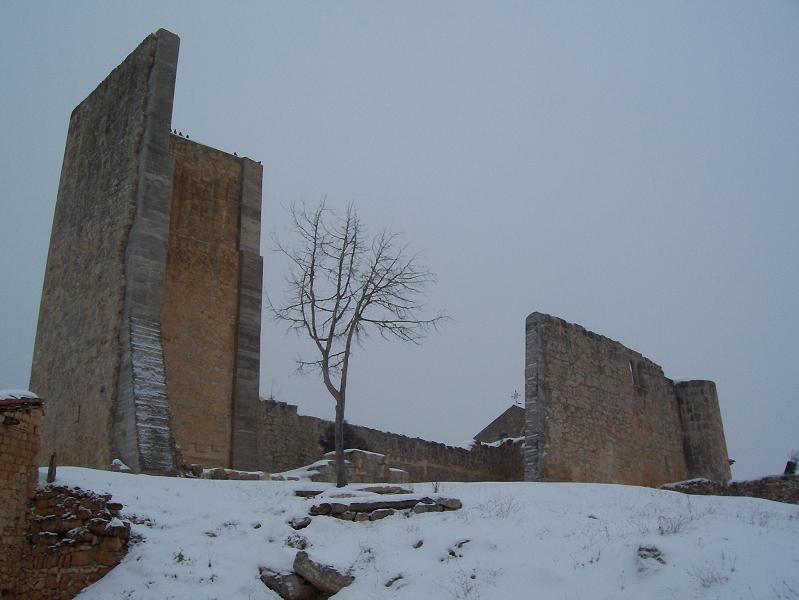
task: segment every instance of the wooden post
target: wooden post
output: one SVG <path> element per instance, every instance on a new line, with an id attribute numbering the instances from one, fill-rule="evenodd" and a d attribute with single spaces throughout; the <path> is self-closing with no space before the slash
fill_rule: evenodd
<path id="1" fill-rule="evenodd" d="M 52 452 L 50 459 L 49 464 L 46 481 L 48 483 L 53 483 L 56 478 L 56 468 L 57 470 L 56 461 L 56 452 Z"/>

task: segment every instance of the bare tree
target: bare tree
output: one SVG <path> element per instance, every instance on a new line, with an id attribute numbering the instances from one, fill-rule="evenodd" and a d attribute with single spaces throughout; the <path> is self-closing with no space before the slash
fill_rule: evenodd
<path id="1" fill-rule="evenodd" d="M 448 317 L 442 312 L 429 319 L 420 317 L 424 307 L 421 300 L 430 285 L 435 282 L 435 274 L 418 262 L 418 255 L 410 254 L 398 235 L 385 230 L 372 237 L 367 236 L 354 207 L 350 204 L 343 217 L 326 208 L 324 201 L 314 210 L 294 206 L 291 210 L 293 232 L 300 238 L 296 246 L 286 246 L 277 240 L 277 249 L 291 261 L 284 304 L 270 307 L 276 319 L 288 323 L 289 330 L 309 337 L 316 348 L 313 359 L 298 359 L 299 371 L 318 370 L 328 391 L 335 400 L 335 458 L 338 487 L 347 484 L 344 464 L 343 431 L 349 368 L 354 343 L 361 344 L 372 330 L 384 337 L 419 344 L 430 330 Z"/>

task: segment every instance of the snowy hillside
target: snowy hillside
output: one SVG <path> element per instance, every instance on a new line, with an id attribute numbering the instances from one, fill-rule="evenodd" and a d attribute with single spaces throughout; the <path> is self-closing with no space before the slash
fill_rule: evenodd
<path id="1" fill-rule="evenodd" d="M 82 600 L 134 599 L 248 599 L 277 598 L 259 579 L 259 566 L 288 571 L 304 537 L 310 557 L 353 573 L 355 582 L 335 596 L 342 599 L 401 598 L 415 599 L 532 598 L 573 600 L 584 599 L 799 599 L 799 507 L 756 499 L 689 496 L 644 488 L 608 485 L 511 483 L 442 483 L 439 492 L 463 500 L 463 509 L 450 512 L 391 516 L 375 522 L 349 522 L 318 515 L 307 528 L 296 532 L 286 523 L 293 517 L 305 516 L 314 501 L 293 496 L 294 489 L 328 485 L 292 482 L 195 480 L 135 475 L 61 467 L 56 482 L 112 494 L 143 540 L 135 545 L 117 568 L 78 597 Z M 432 484 L 411 484 L 417 492 L 431 493 Z"/>

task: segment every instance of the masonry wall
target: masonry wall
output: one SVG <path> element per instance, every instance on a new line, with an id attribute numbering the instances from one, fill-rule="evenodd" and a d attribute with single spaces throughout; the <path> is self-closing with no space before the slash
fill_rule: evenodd
<path id="1" fill-rule="evenodd" d="M 731 474 L 716 388 L 712 381 L 697 381 L 676 382 L 675 390 L 680 412 L 683 435 L 684 452 L 688 471 L 691 477 L 699 476 L 718 481 L 730 481 Z"/>
<path id="2" fill-rule="evenodd" d="M 258 404 L 262 263 L 259 253 L 262 166 L 248 159 L 236 157 L 171 134 L 171 116 L 180 39 L 166 30 L 150 35 L 75 109 L 70 122 L 43 291 L 30 386 L 53 399 L 45 421 L 41 461 L 57 450 L 59 463 L 104 468 L 118 457 L 135 471 L 174 475 L 179 445 L 187 461 L 249 469 L 257 456 L 256 417 Z"/>
<path id="3" fill-rule="evenodd" d="M 359 426 L 353 426 L 354 433 L 366 442 L 368 450 L 386 455 L 386 462 L 392 467 L 403 469 L 409 473 L 411 481 L 521 481 L 523 474 L 522 455 L 518 444 L 506 443 L 499 447 L 477 445 L 471 450 L 447 446 L 439 443 Z M 296 406 L 272 401 L 263 401 L 261 408 L 261 415 L 259 419 L 259 469 L 271 472 L 279 472 L 309 464 L 319 459 L 324 451 L 318 442 L 332 422 L 314 417 L 298 415 Z"/>
<path id="4" fill-rule="evenodd" d="M 526 389 L 527 435 L 525 453 L 525 478 L 529 480 L 603 482 L 653 486 L 694 476 L 685 461 L 682 422 L 674 384 L 656 364 L 619 343 L 549 315 L 533 313 L 526 320 Z"/>
<path id="5" fill-rule="evenodd" d="M 239 158 L 173 135 L 170 150 L 175 163 L 164 299 L 162 310 L 162 329 L 173 432 L 184 461 L 213 466 L 228 466 L 230 457 L 232 400 L 233 396 L 240 261 L 237 246 L 242 170 Z"/>
<path id="6" fill-rule="evenodd" d="M 23 563 L 22 557 L 27 545 L 28 521 L 28 506 L 37 482 L 37 456 L 39 448 L 40 426 L 42 407 L 40 400 L 10 400 L 0 399 L 0 597 L 13 597 L 18 593 Z"/>
<path id="7" fill-rule="evenodd" d="M 165 151 L 170 126 L 178 43 L 175 35 L 161 29 L 144 40 L 72 113 L 65 149 L 39 315 L 30 386 L 38 394 L 52 398 L 43 427 L 42 458 L 56 450 L 61 463 L 103 468 L 117 453 L 135 469 L 172 471 L 168 421 L 158 320 L 169 213 L 170 164 Z"/>
<path id="8" fill-rule="evenodd" d="M 102 578 L 121 561 L 128 549 L 131 523 L 119 519 L 120 504 L 110 502 L 110 495 L 101 495 L 85 490 L 60 486 L 49 486 L 37 491 L 31 502 L 31 516 L 29 534 L 23 554 L 17 558 L 23 565 L 19 597 L 28 600 L 68 600 L 78 595 L 81 590 Z"/>

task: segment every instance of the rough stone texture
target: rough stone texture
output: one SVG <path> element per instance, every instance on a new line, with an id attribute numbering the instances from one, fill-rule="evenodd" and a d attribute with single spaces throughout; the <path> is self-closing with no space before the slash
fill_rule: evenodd
<path id="1" fill-rule="evenodd" d="M 741 496 L 761 498 L 774 501 L 795 504 L 799 504 L 799 475 L 776 475 L 755 480 L 741 481 L 735 481 L 727 483 L 705 479 L 696 479 L 662 485 L 662 489 L 689 494 L 699 495 Z"/>
<path id="2" fill-rule="evenodd" d="M 41 461 L 57 450 L 61 463 L 106 468 L 116 457 L 136 471 L 172 474 L 179 468 L 178 449 L 186 460 L 214 466 L 249 468 L 257 455 L 256 420 L 258 389 L 261 289 L 260 228 L 261 166 L 249 159 L 235 157 L 170 134 L 179 41 L 176 35 L 162 29 L 150 36 L 76 108 L 70 121 L 44 284 L 30 386 L 53 398 L 45 420 Z"/>
<path id="3" fill-rule="evenodd" d="M 42 413 L 42 401 L 37 399 L 12 400 L 0 399 L 0 597 L 13 597 L 20 592 L 19 586 L 22 567 L 24 563 L 21 559 L 27 544 L 27 516 L 29 501 L 33 494 L 37 479 L 37 455 L 39 450 L 40 424 Z"/>
<path id="4" fill-rule="evenodd" d="M 293 570 L 304 579 L 320 591 L 330 594 L 335 594 L 345 587 L 350 585 L 354 581 L 354 577 L 350 575 L 341 573 L 331 566 L 325 565 L 312 560 L 305 551 L 299 551 L 295 557 L 293 565 Z"/>
<path id="5" fill-rule="evenodd" d="M 173 135 L 170 150 L 175 163 L 164 303 L 162 309 L 162 327 L 174 438 L 185 462 L 216 466 L 228 466 L 230 455 L 232 399 L 233 399 L 239 279 L 239 255 L 236 249 L 242 169 L 239 158 Z"/>
<path id="6" fill-rule="evenodd" d="M 526 480 L 604 482 L 654 486 L 667 482 L 706 475 L 705 470 L 729 476 L 726 449 L 714 386 L 709 382 L 691 382 L 675 385 L 656 364 L 619 343 L 549 315 L 533 313 L 526 320 L 526 433 L 524 457 Z M 682 419 L 689 413 L 702 415 L 697 421 L 702 426 L 685 428 Z M 686 448 L 691 450 L 690 464 L 686 459 Z"/>
<path id="7" fill-rule="evenodd" d="M 281 573 L 262 566 L 259 570 L 261 580 L 268 588 L 276 593 L 284 600 L 321 600 L 330 596 L 321 592 L 315 588 L 301 577 L 294 573 Z"/>
<path id="8" fill-rule="evenodd" d="M 411 481 L 517 481 L 522 479 L 523 469 L 520 445 L 509 443 L 496 447 L 477 445 L 470 450 L 448 446 L 439 443 L 359 426 L 353 426 L 355 433 L 365 441 L 370 450 L 385 455 L 385 463 L 408 472 Z M 300 467 L 315 462 L 323 452 L 319 442 L 330 422 L 316 417 L 298 415 L 296 406 L 270 400 L 261 403 L 259 420 L 258 468 L 270 472 L 279 472 Z"/>
<path id="9" fill-rule="evenodd" d="M 525 418 L 525 411 L 522 406 L 512 405 L 474 437 L 476 441 L 484 443 L 490 443 L 507 438 L 517 438 L 524 436 Z"/>
<path id="10" fill-rule="evenodd" d="M 89 491 L 58 486 L 50 486 L 37 491 L 32 503 L 28 542 L 22 557 L 24 563 L 20 597 L 29 600 L 69 600 L 84 588 L 99 580 L 121 561 L 127 552 L 130 535 L 130 524 L 118 518 L 121 505 L 110 502 L 110 495 L 98 495 Z"/>
<path id="11" fill-rule="evenodd" d="M 130 247 L 131 232 L 139 213 L 142 185 L 155 183 L 144 170 L 143 154 L 153 123 L 148 119 L 168 101 L 171 115 L 171 88 L 156 94 L 152 87 L 163 84 L 169 73 L 159 73 L 163 64 L 159 52 L 177 56 L 169 33 L 162 30 L 150 36 L 72 112 L 64 156 L 41 303 L 30 385 L 41 396 L 51 395 L 47 418 L 43 424 L 43 457 L 56 450 L 62 463 L 105 468 L 112 458 L 112 427 L 123 348 L 129 334 L 123 318 L 127 293 L 126 284 L 128 261 L 140 258 Z M 130 398 L 123 420 L 130 429 L 135 416 Z M 128 443 L 131 455 L 135 454 L 136 438 L 130 430 Z M 157 107 L 151 102 L 155 94 L 161 101 Z"/>
<path id="12" fill-rule="evenodd" d="M 683 441 L 686 464 L 689 473 L 721 481 L 730 481 L 731 475 L 726 443 L 715 384 L 711 381 L 686 381 L 675 383 L 675 390 L 680 410 L 681 422 L 683 429 Z"/>

